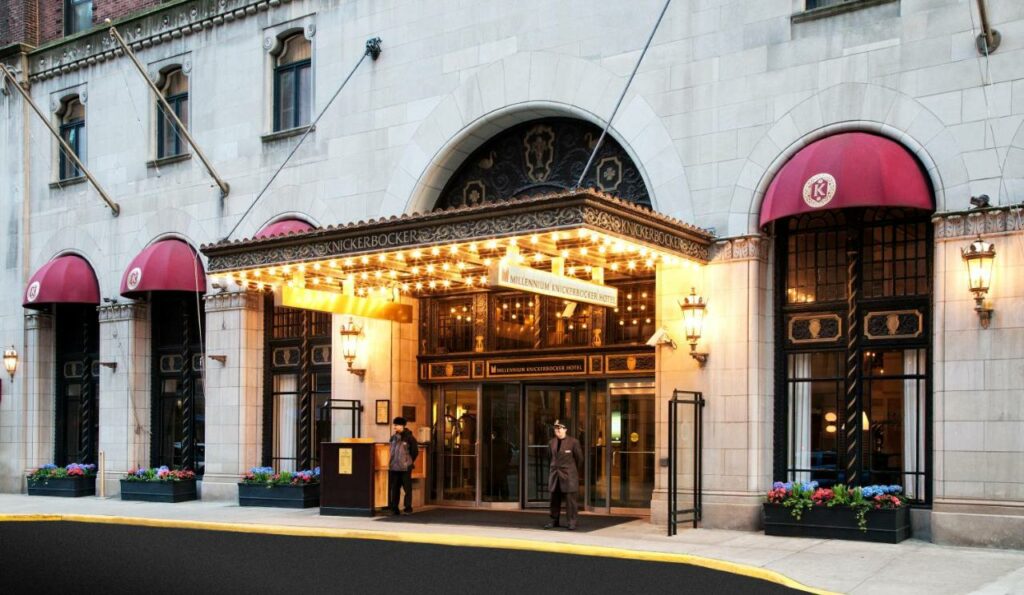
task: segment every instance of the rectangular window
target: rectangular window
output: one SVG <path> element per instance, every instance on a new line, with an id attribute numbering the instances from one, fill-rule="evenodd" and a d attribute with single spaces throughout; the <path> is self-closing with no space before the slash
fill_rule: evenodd
<path id="1" fill-rule="evenodd" d="M 163 158 L 184 154 L 187 148 L 187 144 L 173 122 L 161 104 L 159 108 L 160 114 L 158 121 L 158 145 L 157 158 Z M 188 92 L 183 94 L 172 96 L 166 98 L 174 113 L 186 128 L 188 125 L 189 108 L 188 101 Z"/>
<path id="2" fill-rule="evenodd" d="M 306 60 L 295 63 L 278 67 L 275 73 L 275 120 L 274 125 L 275 131 L 286 130 L 308 125 L 310 120 L 311 61 Z"/>
<path id="3" fill-rule="evenodd" d="M 85 161 L 85 124 L 84 119 L 80 120 L 76 120 L 61 125 L 60 133 L 62 137 L 79 159 L 83 162 Z M 60 180 L 66 180 L 80 177 L 84 175 L 82 171 L 61 147 L 60 154 Z"/>
<path id="4" fill-rule="evenodd" d="M 88 29 L 92 27 L 93 10 L 93 4 L 92 0 L 65 0 L 64 5 L 64 31 L 65 35 L 71 35 Z"/>

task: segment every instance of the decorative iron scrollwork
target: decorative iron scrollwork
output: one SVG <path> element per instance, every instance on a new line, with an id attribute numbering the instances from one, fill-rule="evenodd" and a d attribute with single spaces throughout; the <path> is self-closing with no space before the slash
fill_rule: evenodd
<path id="1" fill-rule="evenodd" d="M 587 122 L 569 118 L 547 118 L 522 123 L 497 135 L 474 152 L 451 178 L 437 201 L 436 209 L 471 206 L 484 202 L 531 196 L 574 187 L 601 132 L 600 128 Z M 584 177 L 582 187 L 595 187 L 640 205 L 650 206 L 650 198 L 639 170 L 620 145 L 610 137 L 605 137 L 592 168 Z"/>
<path id="2" fill-rule="evenodd" d="M 808 314 L 790 316 L 788 320 L 788 339 L 792 344 L 833 343 L 839 341 L 842 336 L 842 329 L 841 316 L 834 314 Z"/>
<path id="3" fill-rule="evenodd" d="M 923 331 L 923 315 L 921 311 L 914 309 L 909 310 L 900 310 L 876 312 L 870 312 L 865 315 L 864 324 L 866 338 L 873 340 L 878 339 L 895 339 L 916 338 L 920 336 Z"/>

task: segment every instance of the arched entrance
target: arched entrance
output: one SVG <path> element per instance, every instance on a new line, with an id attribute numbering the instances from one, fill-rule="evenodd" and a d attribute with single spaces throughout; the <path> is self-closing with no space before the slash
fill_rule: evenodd
<path id="1" fill-rule="evenodd" d="M 575 186 L 602 132 L 600 128 L 588 122 L 571 118 L 554 117 L 533 120 L 519 124 L 500 133 L 473 152 L 448 181 L 438 199 L 435 209 L 472 206 L 497 200 L 514 199 L 567 190 Z M 652 206 L 648 192 L 639 170 L 622 147 L 610 136 L 606 136 L 589 170 L 583 179 L 582 187 L 592 187 L 612 195 L 648 207 Z"/>
<path id="2" fill-rule="evenodd" d="M 783 481 L 817 481 L 820 486 L 845 485 L 899 484 L 914 501 L 930 502 L 931 314 L 933 233 L 930 218 L 930 188 L 918 163 L 897 143 L 871 135 L 853 132 L 812 143 L 786 164 L 773 181 L 762 210 L 762 223 L 774 225 L 776 260 L 776 378 L 774 476 Z"/>

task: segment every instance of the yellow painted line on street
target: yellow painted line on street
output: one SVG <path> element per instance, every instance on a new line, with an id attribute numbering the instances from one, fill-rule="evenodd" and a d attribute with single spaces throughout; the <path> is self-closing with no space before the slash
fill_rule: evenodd
<path id="1" fill-rule="evenodd" d="M 807 586 L 778 572 L 759 567 L 687 554 L 646 551 L 612 547 L 511 538 L 458 535 L 453 534 L 363 530 L 319 527 L 291 526 L 132 517 L 72 514 L 0 514 L 0 522 L 33 522 L 54 521 L 216 531 L 287 536 L 373 540 L 405 543 L 529 551 L 665 563 L 685 564 L 745 576 L 820 595 L 834 595 L 832 592 Z"/>

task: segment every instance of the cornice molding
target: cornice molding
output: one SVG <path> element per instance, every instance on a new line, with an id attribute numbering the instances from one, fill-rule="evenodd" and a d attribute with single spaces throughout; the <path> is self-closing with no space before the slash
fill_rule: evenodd
<path id="1" fill-rule="evenodd" d="M 134 52 L 217 27 L 236 20 L 241 20 L 291 2 L 294 0 L 195 0 L 160 7 L 115 24 Z M 124 53 L 111 38 L 106 27 L 99 26 L 81 35 L 68 38 L 32 51 L 28 58 L 30 81 L 44 80 L 120 57 Z"/>
<path id="2" fill-rule="evenodd" d="M 206 313 L 215 312 L 220 312 L 238 310 L 258 310 L 260 306 L 262 294 L 256 291 L 232 291 L 220 293 L 208 294 L 204 297 Z"/>
<path id="3" fill-rule="evenodd" d="M 131 302 L 129 303 L 118 303 L 98 306 L 97 309 L 100 323 L 109 322 L 115 322 L 135 320 L 138 321 L 145 320 L 148 309 L 148 304 L 141 302 Z"/>
<path id="4" fill-rule="evenodd" d="M 26 330 L 48 330 L 53 328 L 54 316 L 48 313 L 33 311 L 29 311 L 25 313 L 24 319 Z"/>
<path id="5" fill-rule="evenodd" d="M 984 235 L 1024 231 L 1024 205 L 1014 205 L 1005 207 L 994 207 L 969 211 L 945 213 L 935 215 L 932 220 L 934 227 L 934 236 L 936 240 L 970 238 Z"/>
<path id="6" fill-rule="evenodd" d="M 711 246 L 711 263 L 746 260 L 752 260 L 767 261 L 770 242 L 768 238 L 762 235 L 752 235 L 727 238 L 717 241 Z"/>

